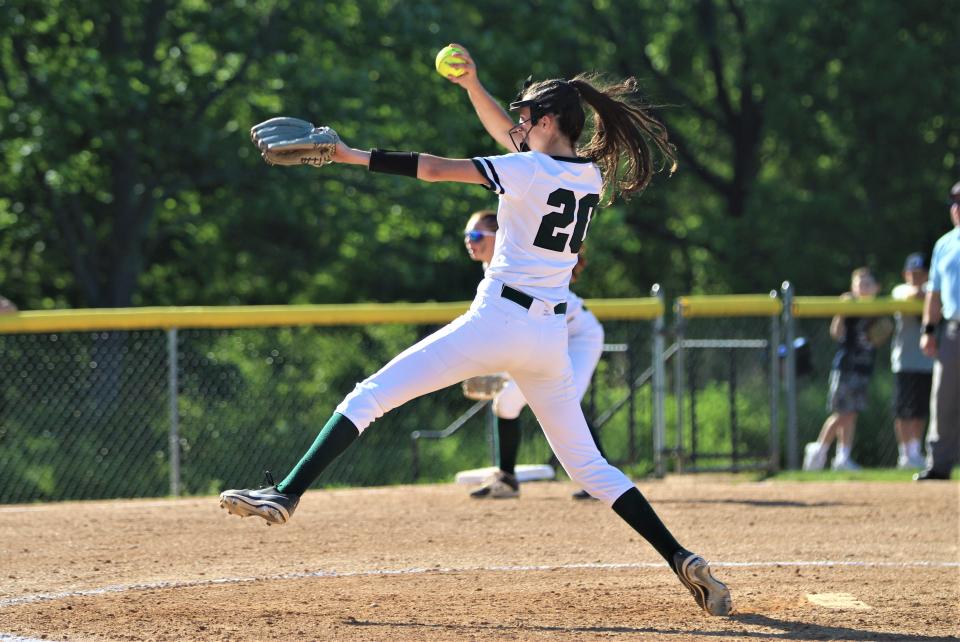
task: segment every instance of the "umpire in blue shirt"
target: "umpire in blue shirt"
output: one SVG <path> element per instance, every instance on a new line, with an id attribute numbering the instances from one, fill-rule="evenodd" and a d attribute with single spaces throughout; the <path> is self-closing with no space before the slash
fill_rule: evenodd
<path id="1" fill-rule="evenodd" d="M 949 479 L 953 468 L 960 458 L 960 181 L 950 189 L 950 215 L 954 228 L 938 240 L 934 248 L 930 269 L 930 278 L 923 311 L 923 332 L 919 345 L 927 356 L 935 358 L 931 399 L 931 409 L 927 441 L 927 467 L 913 478 L 919 481 Z"/>

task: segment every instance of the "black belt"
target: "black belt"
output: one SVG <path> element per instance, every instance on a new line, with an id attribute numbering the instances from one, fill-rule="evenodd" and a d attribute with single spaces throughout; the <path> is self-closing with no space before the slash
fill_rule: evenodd
<path id="1" fill-rule="evenodd" d="M 534 298 L 507 285 L 502 286 L 501 296 L 519 305 L 524 308 L 529 310 L 534 300 Z M 562 302 L 553 307 L 553 314 L 566 314 L 567 302 Z"/>

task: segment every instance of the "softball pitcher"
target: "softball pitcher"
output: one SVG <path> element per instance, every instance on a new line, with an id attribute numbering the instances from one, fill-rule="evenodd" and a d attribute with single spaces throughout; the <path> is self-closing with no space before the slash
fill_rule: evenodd
<path id="1" fill-rule="evenodd" d="M 518 498 L 520 489 L 515 469 L 521 438 L 519 415 L 527 403 L 516 383 L 508 379 L 503 388 L 493 399 L 493 410 L 497 420 L 498 446 L 498 469 L 469 495 L 476 499 Z M 604 337 L 603 327 L 592 313 L 588 311 L 581 298 L 571 291 L 567 295 L 567 308 L 565 316 L 568 333 L 568 349 L 578 398 L 582 400 L 602 353 Z M 494 254 L 494 241 L 498 227 L 496 211 L 482 210 L 471 215 L 467 222 L 463 241 L 471 259 L 481 262 L 486 270 Z M 572 284 L 587 263 L 581 250 L 571 278 Z M 587 425 L 598 451 L 606 458 L 600 443 L 598 434 L 588 420 Z M 591 499 L 592 495 L 581 489 L 572 495 L 576 499 Z"/>
<path id="2" fill-rule="evenodd" d="M 601 456 L 592 440 L 581 409 L 567 348 L 566 301 L 572 270 L 602 194 L 627 194 L 645 189 L 655 171 L 652 147 L 672 163 L 673 151 L 662 125 L 631 100 L 637 81 L 630 79 L 605 87 L 585 75 L 569 80 L 556 79 L 527 84 L 510 108 L 520 116 L 517 125 L 481 85 L 472 60 L 464 48 L 463 75 L 448 79 L 464 88 L 488 133 L 506 147 L 515 146 L 517 153 L 468 159 L 453 159 L 418 153 L 352 149 L 328 127 L 297 131 L 303 122 L 277 118 L 252 128 L 252 136 L 268 162 L 284 165 L 342 163 L 430 182 L 449 181 L 480 185 L 499 194 L 498 222 L 494 254 L 468 313 L 406 350 L 357 386 L 339 405 L 310 448 L 282 482 L 264 489 L 227 490 L 220 494 L 220 505 L 232 514 L 258 516 L 270 523 L 284 524 L 293 513 L 303 493 L 333 459 L 343 452 L 372 422 L 407 401 L 476 376 L 505 370 L 520 387 L 566 473 L 590 494 L 609 505 L 658 550 L 704 610 L 713 615 L 727 615 L 732 607 L 728 588 L 713 577 L 707 561 L 680 546 L 633 483 Z M 594 134 L 585 146 L 576 147 L 585 123 L 584 102 L 594 111 Z"/>

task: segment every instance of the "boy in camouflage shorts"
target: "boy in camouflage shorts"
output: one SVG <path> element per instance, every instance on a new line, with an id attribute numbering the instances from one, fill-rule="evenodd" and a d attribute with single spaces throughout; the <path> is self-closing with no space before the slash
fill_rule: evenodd
<path id="1" fill-rule="evenodd" d="M 860 468 L 850 457 L 858 414 L 866 409 L 868 389 L 876 355 L 876 347 L 870 342 L 868 331 L 874 320 L 869 318 L 845 317 L 839 315 L 833 318 L 830 329 L 831 335 L 840 345 L 832 364 L 827 410 L 831 413 L 824 423 L 817 441 L 806 444 L 803 465 L 803 470 L 821 470 L 825 465 L 831 443 L 836 439 L 837 444 L 832 466 L 833 470 L 856 470 Z M 879 292 L 879 286 L 870 269 L 863 267 L 852 271 L 851 291 L 841 296 L 843 300 L 872 298 Z"/>

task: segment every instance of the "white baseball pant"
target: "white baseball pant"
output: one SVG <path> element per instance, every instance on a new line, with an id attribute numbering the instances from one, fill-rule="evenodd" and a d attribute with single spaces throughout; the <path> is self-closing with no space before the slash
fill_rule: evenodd
<path id="1" fill-rule="evenodd" d="M 599 453 L 588 430 L 581 408 L 567 346 L 567 330 L 564 315 L 553 313 L 542 301 L 534 300 L 529 310 L 499 295 L 503 284 L 491 279 L 483 279 L 469 311 L 440 330 L 404 351 L 376 373 L 357 385 L 335 410 L 348 418 L 362 432 L 375 420 L 409 400 L 458 383 L 470 377 L 507 371 L 519 387 L 538 420 L 551 447 L 569 476 L 591 495 L 610 505 L 634 485 L 620 470 L 610 465 Z"/>
<path id="2" fill-rule="evenodd" d="M 589 312 L 581 312 L 575 329 L 572 324 L 568 324 L 568 353 L 572 364 L 574 383 L 578 400 L 582 400 L 591 381 L 593 373 L 602 354 L 604 337 L 603 328 Z M 493 408 L 497 417 L 505 419 L 516 419 L 527 402 L 518 386 L 510 379 L 493 400 Z"/>

